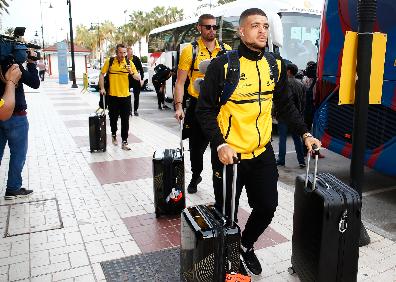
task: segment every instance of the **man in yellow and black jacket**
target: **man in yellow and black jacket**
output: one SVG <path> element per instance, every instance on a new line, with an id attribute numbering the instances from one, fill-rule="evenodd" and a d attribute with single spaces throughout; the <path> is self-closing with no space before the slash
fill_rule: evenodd
<path id="1" fill-rule="evenodd" d="M 121 133 L 122 143 L 121 148 L 127 151 L 131 150 L 128 144 L 129 118 L 131 111 L 131 103 L 129 83 L 129 74 L 137 81 L 141 81 L 140 75 L 132 61 L 126 59 L 127 50 L 124 44 L 118 44 L 116 47 L 116 57 L 107 59 L 102 68 L 99 78 L 100 95 L 108 95 L 106 100 L 108 103 L 112 141 L 113 145 L 118 145 L 117 139 L 116 137 L 118 117 L 120 116 L 121 120 Z M 108 74 L 109 88 L 105 90 L 105 75 Z"/>
<path id="2" fill-rule="evenodd" d="M 198 98 L 200 94 L 198 90 L 194 87 L 194 82 L 198 79 L 204 77 L 204 73 L 199 71 L 199 65 L 202 61 L 209 60 L 216 57 L 220 52 L 231 49 L 228 45 L 218 42 L 215 37 L 217 28 L 216 19 L 213 15 L 208 14 L 204 14 L 199 17 L 197 28 L 201 35 L 199 39 L 183 48 L 180 57 L 174 94 L 174 102 L 176 110 L 175 116 L 178 121 L 184 118 L 184 114 L 182 106 L 184 91 L 184 85 L 188 76 L 190 82 L 188 88 L 188 92 L 190 100 L 189 105 L 186 111 L 186 118 L 189 128 L 190 135 L 189 138 L 190 156 L 192 175 L 191 181 L 187 189 L 189 193 L 196 193 L 198 184 L 202 179 L 200 175 L 203 169 L 203 155 L 208 145 L 209 141 L 203 133 L 195 116 L 195 109 Z"/>
<path id="3" fill-rule="evenodd" d="M 312 137 L 295 106 L 288 98 L 286 68 L 280 56 L 272 54 L 273 66 L 268 58 L 268 53 L 264 54 L 269 28 L 267 16 L 261 9 L 253 8 L 245 11 L 241 14 L 239 31 L 241 40 L 237 53 L 239 60 L 239 79 L 235 89 L 227 100 L 220 104 L 220 98 L 226 85 L 224 81 L 227 76 L 229 59 L 227 55 L 214 59 L 209 66 L 205 76 L 196 110 L 197 118 L 200 122 L 202 129 L 209 138 L 212 148 L 213 183 L 215 193 L 216 207 L 222 209 L 222 177 L 223 165 L 233 164 L 235 157 L 239 158 L 236 198 L 236 212 L 243 186 L 245 186 L 249 204 L 252 210 L 242 235 L 241 241 L 242 245 L 241 252 L 244 263 L 252 273 L 259 275 L 262 270 L 260 263 L 254 252 L 253 245 L 271 222 L 278 203 L 277 183 L 278 173 L 274 153 L 271 144 L 272 120 L 271 112 L 273 104 L 292 130 L 303 136 L 306 145 L 311 151 L 313 143 L 320 147 L 320 141 Z M 227 193 L 226 206 L 226 213 L 230 212 L 231 193 Z M 227 177 L 227 190 L 231 185 L 231 173 Z M 274 76 L 279 73 L 278 77 Z"/>

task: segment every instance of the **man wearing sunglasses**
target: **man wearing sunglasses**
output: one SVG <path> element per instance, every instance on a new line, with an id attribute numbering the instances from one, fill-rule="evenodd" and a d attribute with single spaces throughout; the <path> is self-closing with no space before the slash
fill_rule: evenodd
<path id="1" fill-rule="evenodd" d="M 228 45 L 220 43 L 216 40 L 216 32 L 218 28 L 216 24 L 216 18 L 212 15 L 208 14 L 204 14 L 199 17 L 197 28 L 200 34 L 200 38 L 197 41 L 196 57 L 194 59 L 194 43 L 189 44 L 181 51 L 174 94 L 174 102 L 176 110 L 175 117 L 179 121 L 185 117 L 182 106 L 184 91 L 184 85 L 188 76 L 190 82 L 188 87 L 188 91 L 190 102 L 186 112 L 190 129 L 189 143 L 192 178 L 187 190 L 190 193 L 197 193 L 197 186 L 202 179 L 200 175 L 203 169 L 203 155 L 209 142 L 202 131 L 198 121 L 195 116 L 195 108 L 199 94 L 194 85 L 195 80 L 204 77 L 204 73 L 201 73 L 198 68 L 200 62 L 214 58 L 223 51 L 221 46 L 228 50 L 232 49 Z"/>

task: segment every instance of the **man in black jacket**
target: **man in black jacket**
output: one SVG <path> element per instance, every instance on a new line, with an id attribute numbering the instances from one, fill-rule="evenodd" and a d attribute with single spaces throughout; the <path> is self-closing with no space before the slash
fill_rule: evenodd
<path id="1" fill-rule="evenodd" d="M 280 56 L 276 56 L 276 63 L 280 74 L 277 80 L 269 62 L 263 54 L 267 41 L 269 23 L 266 15 L 261 9 L 253 8 L 243 12 L 239 18 L 241 43 L 238 49 L 240 79 L 236 88 L 225 104 L 219 105 L 219 98 L 223 91 L 225 76 L 225 66 L 228 62 L 227 56 L 222 56 L 213 60 L 206 73 L 196 109 L 196 114 L 203 130 L 211 142 L 212 152 L 213 183 L 216 203 L 216 207 L 222 209 L 222 176 L 223 166 L 234 163 L 234 158 L 239 158 L 236 198 L 236 212 L 243 186 L 245 186 L 249 204 L 252 209 L 241 238 L 241 253 L 244 263 L 252 273 L 258 275 L 262 270 L 260 263 L 254 252 L 253 245 L 271 222 L 278 203 L 277 183 L 278 173 L 271 141 L 272 121 L 271 113 L 273 102 L 277 107 L 279 114 L 295 132 L 303 136 L 306 145 L 311 151 L 313 143 L 320 147 L 320 141 L 314 138 L 308 131 L 298 111 L 288 98 L 287 91 L 287 80 L 285 66 Z M 230 213 L 231 193 L 227 193 L 226 206 L 226 214 Z M 227 189 L 230 190 L 231 182 L 231 174 L 227 174 Z"/>
<path id="2" fill-rule="evenodd" d="M 169 109 L 169 108 L 165 103 L 165 91 L 166 81 L 175 74 L 175 71 L 162 64 L 158 64 L 155 69 L 156 73 L 153 75 L 152 79 L 152 83 L 155 89 L 157 95 L 158 105 L 158 109 L 160 110 L 165 109 Z"/>
<path id="3" fill-rule="evenodd" d="M 27 106 L 24 91 L 23 84 L 25 84 L 32 88 L 37 89 L 40 85 L 40 81 L 35 61 L 28 59 L 27 62 L 27 71 L 21 64 L 19 67 L 22 73 L 22 77 L 15 86 L 15 106 L 13 114 L 10 119 L 4 121 L 0 121 L 0 162 L 2 159 L 7 141 L 10 149 L 10 156 L 7 186 L 5 195 L 5 199 L 9 200 L 21 197 L 27 196 L 34 191 L 22 188 L 22 171 L 25 163 L 28 146 L 28 133 L 29 125 L 27 117 Z M 3 93 L 5 87 L 4 83 L 0 83 L 0 93 Z M 30 50 L 30 55 L 35 57 L 36 53 Z"/>
<path id="4" fill-rule="evenodd" d="M 127 49 L 127 58 L 132 61 L 140 75 L 141 79 L 141 81 L 136 80 L 132 77 L 130 76 L 129 78 L 130 82 L 130 86 L 133 90 L 134 96 L 134 114 L 135 116 L 139 116 L 138 112 L 139 104 L 139 98 L 141 90 L 142 83 L 140 82 L 144 81 L 144 72 L 141 61 L 140 60 L 137 56 L 133 55 L 133 50 L 130 46 Z"/>
<path id="5" fill-rule="evenodd" d="M 292 100 L 296 108 L 299 112 L 302 117 L 304 113 L 306 94 L 305 87 L 300 80 L 296 79 L 295 76 L 298 72 L 298 67 L 294 64 L 291 63 L 287 65 L 288 87 L 288 91 L 290 99 Z M 287 123 L 283 121 L 282 117 L 277 117 L 278 123 L 279 145 L 279 153 L 277 161 L 277 166 L 285 166 L 286 145 L 287 139 L 288 128 Z M 303 146 L 301 138 L 298 134 L 292 133 L 292 138 L 294 142 L 298 162 L 300 168 L 304 168 L 306 166 L 304 158 Z"/>

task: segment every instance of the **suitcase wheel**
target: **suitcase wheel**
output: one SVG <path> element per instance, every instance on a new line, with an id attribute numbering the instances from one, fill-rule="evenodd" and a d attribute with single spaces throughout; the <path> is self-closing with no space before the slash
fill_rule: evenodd
<path id="1" fill-rule="evenodd" d="M 292 275 L 296 273 L 295 269 L 293 267 L 289 267 L 288 270 L 289 274 Z"/>

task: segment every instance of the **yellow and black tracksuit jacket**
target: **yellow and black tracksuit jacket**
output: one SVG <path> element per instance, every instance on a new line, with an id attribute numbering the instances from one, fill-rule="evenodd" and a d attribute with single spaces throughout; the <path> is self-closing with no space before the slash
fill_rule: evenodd
<path id="1" fill-rule="evenodd" d="M 208 137 L 212 145 L 216 148 L 225 142 L 241 155 L 241 159 L 251 159 L 257 157 L 266 150 L 266 145 L 270 143 L 272 130 L 272 108 L 275 103 L 277 115 L 283 118 L 294 132 L 301 135 L 308 131 L 302 118 L 288 94 L 286 68 L 280 56 L 275 55 L 279 70 L 279 78 L 276 84 L 270 73 L 270 67 L 262 52 L 256 52 L 249 49 L 241 42 L 238 50 L 240 65 L 240 80 L 234 92 L 224 105 L 220 106 L 219 101 L 223 88 L 228 64 L 227 56 L 222 56 L 213 60 L 209 66 L 202 86 L 196 110 L 196 114 L 203 130 Z"/>

